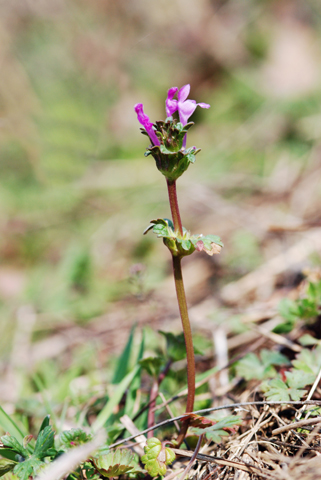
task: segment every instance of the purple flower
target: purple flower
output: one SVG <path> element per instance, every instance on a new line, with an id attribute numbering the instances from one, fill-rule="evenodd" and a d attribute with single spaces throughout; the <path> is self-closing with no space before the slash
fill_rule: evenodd
<path id="1" fill-rule="evenodd" d="M 144 114 L 143 108 L 143 104 L 136 104 L 135 107 L 135 111 L 137 115 L 138 120 L 143 127 L 144 127 L 150 138 L 150 139 L 154 145 L 160 145 L 160 142 L 153 128 L 153 125 L 149 118 L 146 114 Z"/>
<path id="2" fill-rule="evenodd" d="M 194 100 L 187 99 L 190 92 L 190 85 L 188 84 L 184 86 L 179 90 L 179 92 L 177 87 L 173 87 L 168 90 L 167 98 L 165 102 L 166 106 L 166 114 L 168 117 L 178 110 L 180 122 L 185 126 L 188 122 L 189 117 L 193 114 L 197 106 L 199 106 L 202 108 L 209 108 L 211 105 L 204 103 L 198 103 Z M 177 97 L 178 97 L 178 101 L 173 98 L 177 91 L 178 91 Z M 186 145 L 186 134 L 183 143 L 184 148 Z"/>

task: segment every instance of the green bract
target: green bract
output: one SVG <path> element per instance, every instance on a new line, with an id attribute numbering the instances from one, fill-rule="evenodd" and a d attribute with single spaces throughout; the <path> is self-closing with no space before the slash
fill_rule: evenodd
<path id="1" fill-rule="evenodd" d="M 195 162 L 195 156 L 200 150 L 195 147 L 191 147 L 187 149 L 183 147 L 183 141 L 186 134 L 189 129 L 193 124 L 192 121 L 184 126 L 181 122 L 176 123 L 176 120 L 166 119 L 166 121 L 157 121 L 154 126 L 156 130 L 156 135 L 161 145 L 154 145 L 147 149 L 145 156 L 152 155 L 155 159 L 158 170 L 170 181 L 174 181 L 182 175 L 186 171 L 190 164 Z M 142 129 L 142 133 L 146 134 L 146 131 Z"/>
<path id="2" fill-rule="evenodd" d="M 142 456 L 141 459 L 144 464 L 147 471 L 153 478 L 159 475 L 164 476 L 166 473 L 166 465 L 170 465 L 175 459 L 175 454 L 169 447 L 165 447 L 157 438 L 154 437 L 147 440 L 147 444 L 144 449 L 146 454 Z"/>
<path id="3" fill-rule="evenodd" d="M 163 219 L 151 220 L 150 225 L 145 229 L 144 234 L 151 230 L 159 237 L 162 237 L 165 245 L 169 248 L 173 256 L 178 256 L 183 257 L 191 254 L 196 250 L 200 251 L 204 250 L 209 256 L 219 252 L 224 245 L 219 237 L 215 235 L 211 235 L 203 236 L 202 234 L 198 235 L 192 235 L 183 227 L 183 236 L 174 231 L 174 226 L 171 220 L 165 218 Z"/>

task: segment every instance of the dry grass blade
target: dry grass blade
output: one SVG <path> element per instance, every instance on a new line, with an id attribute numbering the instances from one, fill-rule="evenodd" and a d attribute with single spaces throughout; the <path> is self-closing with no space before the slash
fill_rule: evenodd
<path id="1" fill-rule="evenodd" d="M 321 418 L 319 417 L 315 417 L 317 418 L 303 420 L 296 422 L 290 424 L 273 430 L 271 434 L 276 435 L 278 434 L 292 429 L 301 428 L 308 425 L 318 424 L 318 426 L 321 422 Z"/>
<path id="2" fill-rule="evenodd" d="M 201 461 L 214 463 L 218 465 L 230 467 L 259 475 L 262 475 L 263 473 L 258 467 L 240 462 L 228 460 L 216 457 L 209 455 L 201 454 L 197 454 L 196 457 L 197 460 Z M 184 457 L 192 458 L 195 453 L 178 449 L 172 449 L 175 453 L 177 455 Z"/>

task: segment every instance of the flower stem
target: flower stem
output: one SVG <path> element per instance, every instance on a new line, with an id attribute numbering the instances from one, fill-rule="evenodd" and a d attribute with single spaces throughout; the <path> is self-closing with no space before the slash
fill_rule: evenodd
<path id="1" fill-rule="evenodd" d="M 182 275 L 181 262 L 181 257 L 173 256 L 172 258 L 175 283 L 176 290 L 180 313 L 184 335 L 186 348 L 187 364 L 187 377 L 188 391 L 186 407 L 186 413 L 193 411 L 195 394 L 195 361 L 191 327 L 190 324 L 184 287 Z M 184 422 L 176 442 L 180 445 L 183 441 L 188 427 L 188 422 Z"/>
<path id="2" fill-rule="evenodd" d="M 170 206 L 174 227 L 175 231 L 178 231 L 181 236 L 183 236 L 182 222 L 181 221 L 180 215 L 177 198 L 176 185 L 176 181 L 171 181 L 167 179 L 167 183 L 169 199 Z"/>
<path id="3" fill-rule="evenodd" d="M 188 391 L 186 407 L 186 413 L 193 412 L 195 393 L 195 361 L 191 327 L 189 319 L 185 291 L 183 281 L 181 265 L 181 256 L 176 256 L 172 255 L 174 279 L 177 297 L 180 313 L 185 340 L 187 361 L 187 377 Z M 183 237 L 183 231 L 177 198 L 176 185 L 176 181 L 167 180 L 170 207 L 175 231 L 177 232 Z M 184 422 L 177 439 L 179 445 L 183 442 L 188 428 L 188 422 Z"/>

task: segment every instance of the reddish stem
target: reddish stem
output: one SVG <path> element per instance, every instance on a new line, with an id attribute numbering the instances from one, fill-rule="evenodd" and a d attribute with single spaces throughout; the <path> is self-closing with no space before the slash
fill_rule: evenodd
<path id="1" fill-rule="evenodd" d="M 182 223 L 181 221 L 178 203 L 177 198 L 176 185 L 176 181 L 171 181 L 167 180 L 168 193 L 171 212 L 175 231 L 178 232 L 182 237 L 183 235 Z"/>
<path id="2" fill-rule="evenodd" d="M 195 393 L 195 361 L 191 327 L 190 324 L 184 287 L 182 275 L 181 262 L 181 258 L 173 256 L 173 267 L 176 290 L 180 313 L 184 335 L 186 348 L 187 364 L 187 377 L 188 391 L 186 407 L 186 413 L 193 412 Z M 188 422 L 184 423 L 178 436 L 177 441 L 179 445 L 183 442 L 188 426 Z"/>
<path id="3" fill-rule="evenodd" d="M 181 257 L 172 255 L 175 285 L 180 313 L 185 340 L 187 361 L 187 374 L 188 392 L 186 408 L 186 413 L 193 412 L 195 393 L 195 363 L 192 333 L 188 313 L 185 291 L 183 281 L 181 265 Z M 170 207 L 175 231 L 178 232 L 183 237 L 183 231 L 177 198 L 176 185 L 176 181 L 171 181 L 167 180 Z M 178 437 L 177 441 L 179 445 L 183 442 L 188 428 L 188 422 L 184 422 Z"/>

